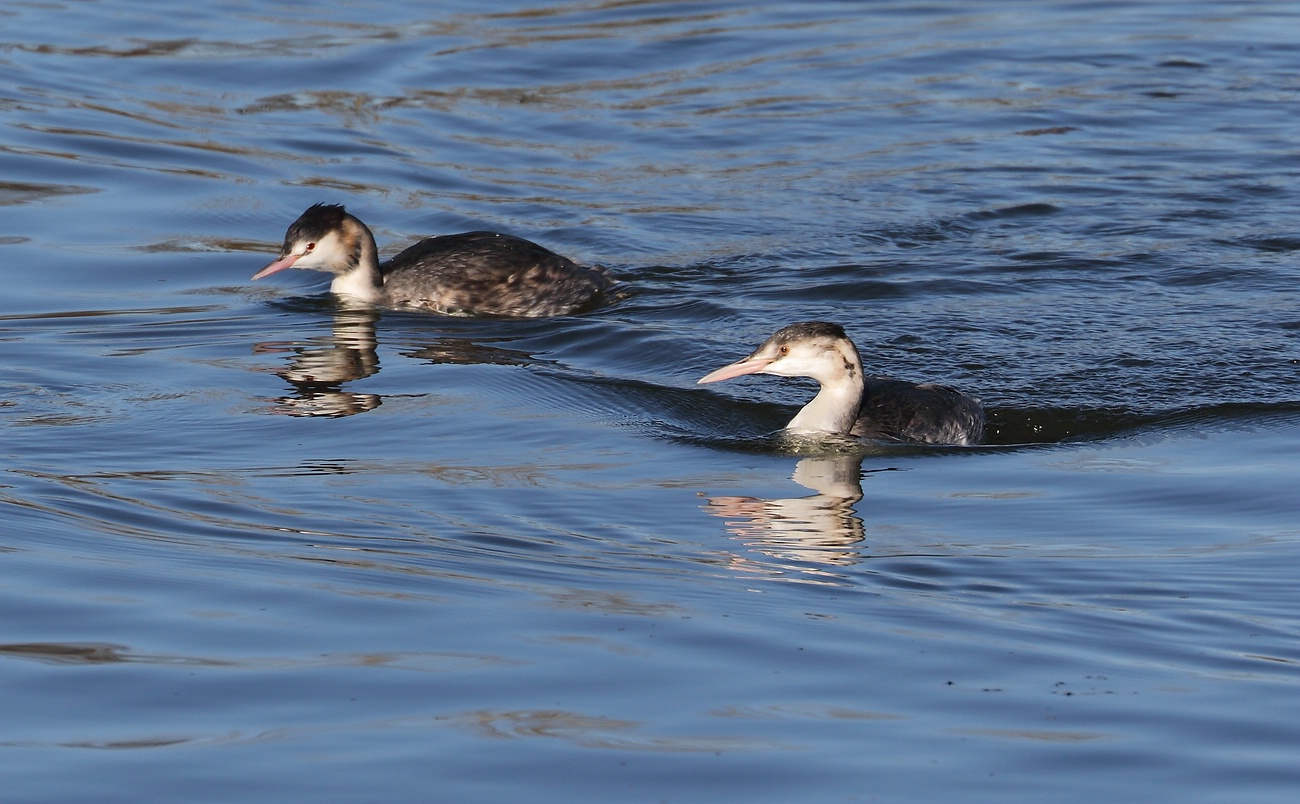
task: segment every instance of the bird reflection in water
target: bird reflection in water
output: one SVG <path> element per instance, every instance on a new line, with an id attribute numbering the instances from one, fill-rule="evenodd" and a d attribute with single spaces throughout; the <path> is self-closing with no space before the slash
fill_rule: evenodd
<path id="1" fill-rule="evenodd" d="M 292 386 L 293 393 L 276 399 L 272 412 L 298 417 L 342 417 L 370 411 L 380 406 L 383 398 L 378 394 L 356 392 L 345 388 L 346 384 L 370 377 L 380 370 L 376 324 L 381 315 L 377 310 L 348 306 L 335 310 L 331 332 L 302 342 L 263 342 L 252 347 L 255 354 L 283 353 L 290 355 L 285 365 L 272 371 Z M 472 341 L 464 337 L 437 336 L 430 338 L 408 339 L 397 347 L 401 356 L 436 364 L 479 364 L 524 365 L 537 361 L 527 353 Z"/>
<path id="2" fill-rule="evenodd" d="M 863 558 L 855 546 L 864 540 L 864 525 L 852 506 L 864 496 L 861 485 L 863 453 L 802 458 L 797 464 L 791 479 L 817 493 L 803 497 L 780 499 L 734 496 L 711 497 L 703 510 L 724 520 L 726 529 L 746 546 L 781 562 L 779 566 L 754 563 L 751 558 L 738 556 L 732 562 L 733 568 L 766 574 L 793 572 L 815 576 L 823 574 L 817 567 L 850 565 Z M 834 573 L 825 573 L 827 581 L 834 581 Z"/>
<path id="3" fill-rule="evenodd" d="M 375 325 L 379 315 L 371 310 L 346 309 L 335 312 L 331 335 L 317 337 L 303 343 L 263 342 L 252 347 L 255 354 L 286 353 L 291 355 L 286 366 L 273 372 L 293 386 L 294 393 L 277 399 L 273 412 L 294 416 L 311 417 L 343 417 L 376 409 L 382 402 L 380 395 L 354 392 L 343 389 L 344 384 L 371 376 L 379 371 Z"/>

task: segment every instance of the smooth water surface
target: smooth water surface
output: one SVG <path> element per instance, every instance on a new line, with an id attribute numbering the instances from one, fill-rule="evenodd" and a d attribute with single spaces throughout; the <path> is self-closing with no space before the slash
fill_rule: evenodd
<path id="1" fill-rule="evenodd" d="M 233 2 L 177 8 L 127 1 L 0 4 L 0 626 L 0 769 L 5 801 L 1293 801 L 1300 792 L 1300 495 L 1300 238 L 1298 234 L 1300 11 L 1290 3 L 614 2 L 460 4 Z M 252 284 L 298 213 L 314 202 L 343 203 L 372 227 L 386 254 L 430 234 L 488 228 L 528 237 L 620 277 L 620 297 L 588 315 L 532 321 L 457 318 L 337 305 L 324 275 L 293 270 Z M 990 444 L 972 449 L 789 444 L 771 436 L 814 391 L 808 383 L 765 378 L 694 384 L 793 320 L 843 322 L 875 372 L 954 384 L 990 408 Z"/>

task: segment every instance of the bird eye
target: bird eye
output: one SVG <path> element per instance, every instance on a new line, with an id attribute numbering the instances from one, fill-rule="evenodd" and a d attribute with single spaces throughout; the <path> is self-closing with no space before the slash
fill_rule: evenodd
<path id="1" fill-rule="evenodd" d="M 787 345 L 783 345 L 779 347 L 779 353 L 782 355 L 787 355 L 789 351 L 789 347 Z"/>
<path id="2" fill-rule="evenodd" d="M 304 253 L 310 253 L 315 247 L 317 243 L 311 242 L 306 245 Z"/>

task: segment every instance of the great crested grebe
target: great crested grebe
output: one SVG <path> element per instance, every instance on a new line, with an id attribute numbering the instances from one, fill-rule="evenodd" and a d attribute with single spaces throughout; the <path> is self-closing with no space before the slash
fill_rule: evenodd
<path id="1" fill-rule="evenodd" d="M 927 383 L 921 384 L 864 375 L 859 353 L 840 325 L 824 322 L 805 322 L 788 325 L 771 336 L 748 357 L 712 372 L 697 381 L 706 384 L 754 373 L 793 377 L 809 377 L 821 383 L 819 393 L 788 423 L 786 431 L 797 434 L 827 433 L 896 441 L 954 445 L 974 445 L 983 439 L 987 415 L 978 401 L 948 387 Z"/>
<path id="2" fill-rule="evenodd" d="M 393 307 L 425 309 L 452 315 L 487 315 L 521 317 L 564 316 L 597 306 L 614 283 L 603 271 L 581 266 L 533 242 L 510 235 L 481 231 L 433 237 L 420 241 L 381 264 L 373 234 L 366 225 L 339 205 L 317 204 L 309 208 L 288 228 L 280 255 L 251 278 L 257 280 L 291 267 L 333 272 L 332 292 L 370 303 Z"/>

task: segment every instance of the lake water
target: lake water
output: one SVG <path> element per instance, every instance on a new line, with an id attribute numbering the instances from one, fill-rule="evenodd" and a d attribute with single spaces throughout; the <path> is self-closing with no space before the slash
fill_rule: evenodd
<path id="1" fill-rule="evenodd" d="M 1300 7 L 1282 2 L 495 2 L 225 2 L 187 6 L 124 1 L 0 4 L 0 668 L 0 783 L 5 801 L 1294 801 L 1300 793 L 1300 233 Z M 290 271 L 252 284 L 297 214 L 313 202 L 344 203 L 373 228 L 385 254 L 431 234 L 486 228 L 523 235 L 620 277 L 622 297 L 586 315 L 525 322 L 338 307 L 321 273 Z M 785 324 L 810 318 L 843 322 L 875 372 L 950 383 L 982 398 L 991 412 L 989 445 L 971 448 L 790 446 L 770 437 L 814 391 L 806 381 L 759 378 L 695 385 Z"/>

